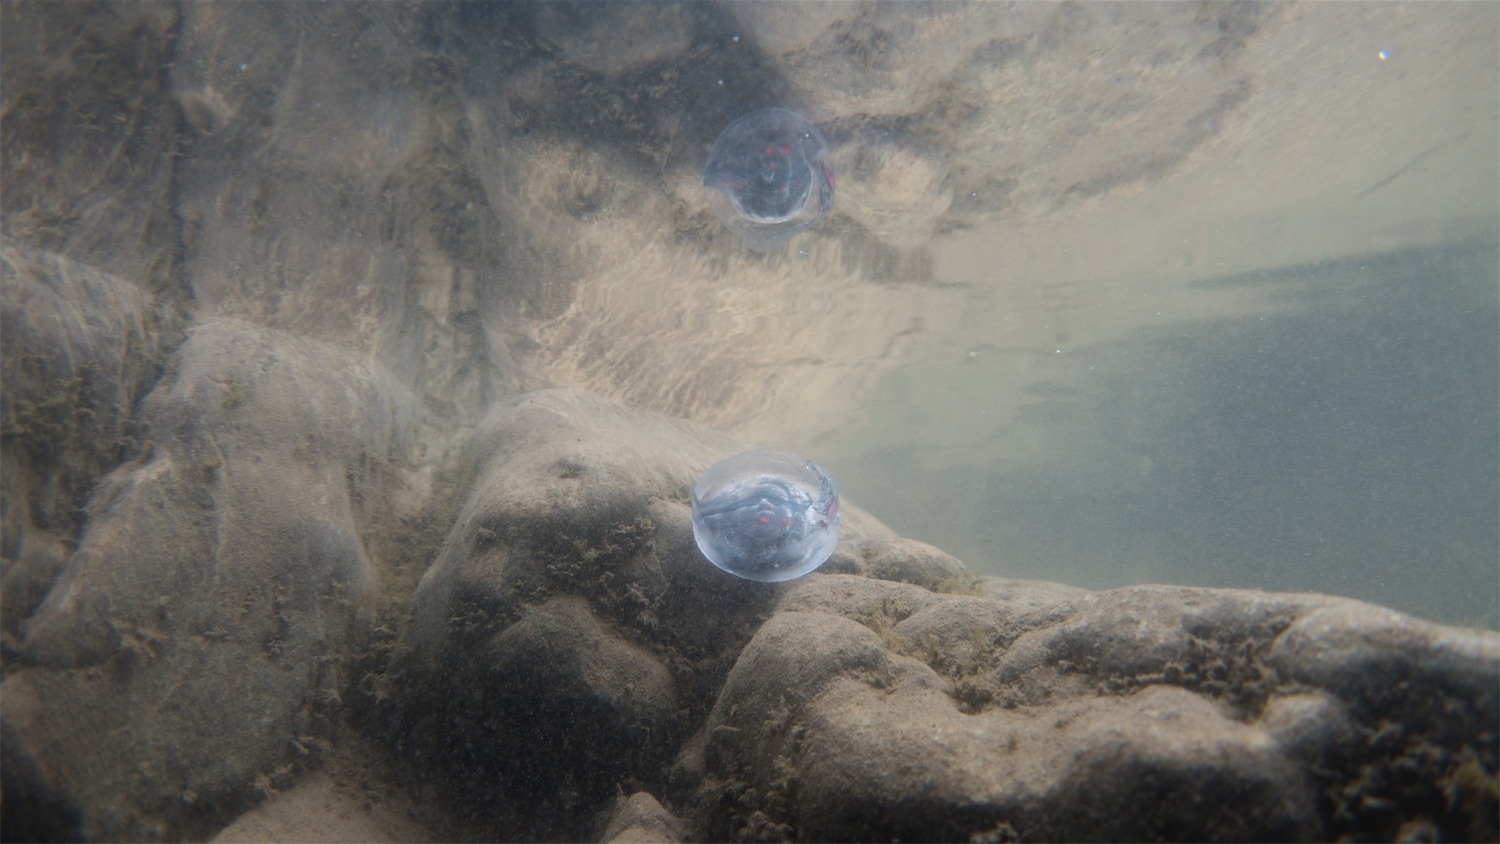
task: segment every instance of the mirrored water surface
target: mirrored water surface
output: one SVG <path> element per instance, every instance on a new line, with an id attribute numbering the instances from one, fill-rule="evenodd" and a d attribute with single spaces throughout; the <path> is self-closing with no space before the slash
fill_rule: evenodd
<path id="1" fill-rule="evenodd" d="M 1455 622 L 1500 625 L 1496 413 L 1497 86 L 1493 6 L 1082 4 L 562 4 L 384 8 L 347 4 L 284 14 L 259 4 L 93 17 L 59 6 L 53 30 L 79 15 L 91 34 L 44 44 L 95 85 L 92 95 L 11 101 L 7 235 L 142 285 L 192 319 L 241 319 L 367 355 L 417 392 L 427 465 L 438 466 L 496 398 L 563 384 L 807 455 L 837 475 L 848 496 L 902 533 L 947 549 L 980 571 L 1103 586 L 1158 581 L 1336 591 Z M 769 107 L 795 110 L 828 139 L 826 186 L 838 185 L 833 212 L 767 253 L 722 225 L 707 205 L 702 175 L 716 138 L 737 119 Z M 135 94 L 108 39 L 133 25 L 161 33 L 170 76 Z M 19 84 L 57 68 L 19 45 L 6 69 Z M 764 167 L 792 159 L 767 146 Z"/>

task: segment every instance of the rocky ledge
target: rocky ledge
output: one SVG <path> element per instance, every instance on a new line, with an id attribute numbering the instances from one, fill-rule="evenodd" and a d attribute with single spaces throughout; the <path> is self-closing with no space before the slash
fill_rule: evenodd
<path id="1" fill-rule="evenodd" d="M 260 800 L 225 836 L 273 829 L 284 840 L 329 834 L 328 818 L 393 814 L 370 799 L 352 803 L 313 768 L 351 726 L 386 756 L 378 777 L 411 807 L 400 824 L 355 826 L 361 836 L 583 840 L 1495 839 L 1500 634 L 1435 625 L 1387 609 L 1335 597 L 1158 585 L 1090 592 L 1060 584 L 977 576 L 945 552 L 899 536 L 847 503 L 841 545 L 819 572 L 781 585 L 740 580 L 704 562 L 692 541 L 688 490 L 705 467 L 745 445 L 688 422 L 638 411 L 570 389 L 535 392 L 498 403 L 466 441 L 467 494 L 437 558 L 418 582 L 398 629 L 367 610 L 389 586 L 363 553 L 382 475 L 358 468 L 405 437 L 404 396 L 378 372 L 319 346 L 230 322 L 194 330 L 142 415 L 155 447 L 108 476 L 90 504 L 91 528 L 8 646 L 2 749 L 8 834 L 143 839 L 209 836 Z M 346 421 L 338 425 L 286 412 L 316 406 Z"/>
<path id="2" fill-rule="evenodd" d="M 780 586 L 741 581 L 705 563 L 692 544 L 688 490 L 703 467 L 742 446 L 714 433 L 569 391 L 547 391 L 502 404 L 471 442 L 478 477 L 443 552 L 417 588 L 410 626 L 382 682 L 391 690 L 371 720 L 438 782 L 457 819 L 493 835 L 562 839 L 859 840 L 1121 840 L 1494 839 L 1500 635 L 1434 625 L 1380 607 L 1323 595 L 1153 585 L 1091 593 L 1059 584 L 977 576 L 936 548 L 897 537 L 857 508 L 847 508 L 845 540 L 819 573 Z"/>

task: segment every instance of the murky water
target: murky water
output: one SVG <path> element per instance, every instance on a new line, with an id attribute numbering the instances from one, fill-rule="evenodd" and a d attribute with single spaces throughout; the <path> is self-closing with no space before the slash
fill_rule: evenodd
<path id="1" fill-rule="evenodd" d="M 1276 308 L 1148 327 L 1121 339 L 1092 343 L 1082 336 L 1050 357 L 1024 351 L 980 346 L 887 375 L 878 390 L 884 416 L 848 433 L 861 448 L 831 461 L 850 494 L 904 534 L 930 541 L 991 572 L 1101 587 L 1144 581 L 1347 594 L 1457 623 L 1495 626 L 1500 579 L 1497 479 L 1500 393 L 1495 242 L 1479 242 L 1342 260 L 1184 285 L 1183 296 L 1199 288 L 1273 291 Z M 1021 406 L 1008 414 L 985 397 L 1006 391 L 1020 370 L 1029 383 Z M 939 443 L 922 435 L 933 429 L 947 432 Z"/>
<path id="2" fill-rule="evenodd" d="M 892 827 L 886 838 L 1110 837 L 1108 827 L 1020 826 L 1000 803 L 969 817 L 976 781 L 1071 810 L 1092 782 L 1047 768 L 1035 788 L 1004 761 L 1006 725 L 1032 719 L 1036 749 L 1087 762 L 1056 740 L 1053 689 L 1114 720 L 1078 720 L 1078 749 L 1187 705 L 1214 729 L 1170 747 L 1238 747 L 1297 802 L 1319 777 L 1327 826 L 1265 826 L 1267 837 L 1492 838 L 1494 749 L 1493 713 L 1494 638 L 1345 602 L 1160 588 L 1087 596 L 1077 589 L 1156 583 L 1330 592 L 1461 625 L 1500 627 L 1500 7 L 1491 3 L 118 3 L 19 2 L 0 6 L 0 365 L 0 647 L 6 838 L 202 839 L 342 752 L 351 814 L 307 803 L 290 838 L 584 838 L 627 791 L 702 815 L 693 838 L 748 838 L 819 837 L 813 785 L 843 801 L 841 776 L 809 776 L 812 751 L 756 738 L 832 720 L 769 692 L 762 712 L 720 695 L 732 670 L 748 700 L 828 656 L 903 666 L 915 694 L 888 727 L 889 774 L 928 740 L 961 812 L 927 800 L 928 783 L 864 794 L 877 815 L 907 794 L 960 826 Z M 394 833 L 370 780 L 417 787 L 392 817 L 450 801 L 457 825 Z M 740 468 L 694 493 L 693 479 L 722 457 L 760 447 L 798 453 L 796 465 Z M 387 777 L 330 738 L 365 730 L 408 769 Z M 834 616 L 782 598 L 856 583 L 873 591 Z M 1075 681 L 1074 647 L 1114 653 L 1092 675 L 1111 702 Z M 749 641 L 789 642 L 786 660 L 739 671 Z M 778 118 L 712 154 L 726 126 L 767 109 Z M 785 640 L 758 636 L 776 616 L 825 616 Z M 1127 780 L 1120 807 L 1159 802 L 1124 755 Z M 342 813 L 367 826 L 340 835 L 309 832 Z M 888 709 L 895 685 L 844 684 Z M 1453 816 L 1397 829 L 1393 808 Z M 1394 697 L 1377 686 L 1395 674 L 1426 677 Z M 972 571 L 1055 583 L 980 582 Z"/>
<path id="3" fill-rule="evenodd" d="M 380 14 L 352 5 L 280 19 L 270 6 L 188 8 L 166 87 L 136 102 L 125 139 L 91 148 L 94 130 L 48 136 L 50 122 L 13 123 L 14 182 L 35 178 L 46 148 L 77 161 L 51 198 L 7 204 L 10 235 L 157 291 L 194 315 L 246 320 L 366 354 L 424 396 L 420 465 L 438 467 L 493 400 L 535 387 L 568 385 L 808 455 L 838 477 L 845 494 L 903 533 L 945 548 L 983 571 L 1099 586 L 1155 581 L 1336 591 L 1453 622 L 1500 625 L 1496 413 L 1498 132 L 1493 6 L 1229 6 L 1201 12 L 1170 5 L 874 6 L 754 4 L 474 6 Z M 702 176 L 716 137 L 737 118 L 779 105 L 809 118 L 828 140 L 826 190 L 837 172 L 836 205 L 785 223 L 794 237 L 765 254 L 748 247 L 709 210 Z M 120 104 L 107 86 L 92 103 L 57 100 L 55 113 L 106 125 Z M 759 167 L 793 162 L 761 143 Z M 159 221 L 121 233 L 110 220 Z"/>

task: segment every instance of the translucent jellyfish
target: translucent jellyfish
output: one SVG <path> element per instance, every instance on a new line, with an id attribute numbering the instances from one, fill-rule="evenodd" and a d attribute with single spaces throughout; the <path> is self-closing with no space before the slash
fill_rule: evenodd
<path id="1" fill-rule="evenodd" d="M 826 216 L 833 206 L 834 176 L 826 141 L 813 123 L 783 108 L 768 108 L 745 115 L 729 125 L 716 140 L 704 170 L 704 184 L 710 207 L 721 223 L 740 236 L 749 247 L 758 251 L 771 251 Z"/>
<path id="2" fill-rule="evenodd" d="M 838 497 L 833 480 L 808 459 L 787 451 L 760 449 L 740 454 L 711 466 L 694 489 L 692 507 L 694 538 L 705 557 L 720 569 L 748 579 L 771 583 L 796 578 L 815 570 L 827 560 L 837 544 L 840 514 Z"/>

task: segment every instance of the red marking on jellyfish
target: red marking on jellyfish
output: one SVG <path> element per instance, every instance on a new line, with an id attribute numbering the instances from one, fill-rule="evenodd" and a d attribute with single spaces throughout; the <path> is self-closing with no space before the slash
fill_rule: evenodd
<path id="1" fill-rule="evenodd" d="M 780 149 L 780 153 L 784 156 L 789 155 L 790 151 L 790 145 L 783 145 Z"/>
<path id="2" fill-rule="evenodd" d="M 763 154 L 767 156 L 772 155 L 774 151 L 774 147 L 769 144 L 765 148 Z"/>
<path id="3" fill-rule="evenodd" d="M 783 526 L 788 526 L 789 524 L 789 520 L 787 519 L 781 519 L 779 523 Z"/>
<path id="4" fill-rule="evenodd" d="M 764 524 L 768 524 L 770 520 L 769 517 L 761 516 L 759 521 Z"/>

